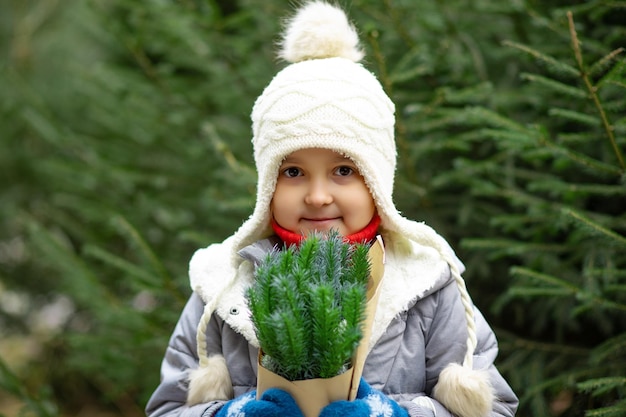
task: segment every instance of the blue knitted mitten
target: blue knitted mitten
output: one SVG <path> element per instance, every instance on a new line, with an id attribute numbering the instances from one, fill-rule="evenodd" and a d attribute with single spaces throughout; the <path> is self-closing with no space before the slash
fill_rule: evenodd
<path id="1" fill-rule="evenodd" d="M 290 394 L 283 390 L 272 388 L 263 393 L 260 399 L 256 401 L 256 390 L 242 395 L 226 403 L 214 417 L 284 417 L 288 416 L 299 417 L 303 417 L 301 412 L 295 401 Z"/>
<path id="2" fill-rule="evenodd" d="M 320 417 L 408 417 L 408 412 L 396 402 L 381 392 L 372 388 L 362 377 L 357 394 L 357 398 L 353 401 L 337 401 L 330 404 L 321 410 Z"/>

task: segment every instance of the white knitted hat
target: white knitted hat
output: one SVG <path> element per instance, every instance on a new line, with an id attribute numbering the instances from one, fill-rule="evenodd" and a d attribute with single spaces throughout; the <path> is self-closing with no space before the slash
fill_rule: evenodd
<path id="1" fill-rule="evenodd" d="M 291 64 L 277 74 L 257 100 L 252 111 L 254 156 L 258 173 L 257 198 L 254 212 L 232 236 L 232 263 L 235 267 L 241 260 L 236 254 L 238 250 L 273 233 L 270 224 L 270 205 L 275 189 L 279 168 L 284 158 L 294 151 L 309 148 L 331 149 L 353 160 L 371 192 L 381 219 L 381 228 L 403 239 L 435 248 L 448 264 L 459 288 L 466 312 L 468 335 L 466 356 L 462 366 L 454 364 L 443 371 L 435 391 L 435 397 L 453 412 L 461 417 L 481 417 L 491 411 L 493 396 L 485 374 L 472 369 L 473 353 L 476 346 L 476 337 L 472 303 L 466 289 L 455 257 L 445 240 L 425 224 L 405 219 L 396 209 L 392 199 L 396 160 L 396 149 L 394 137 L 394 106 L 375 76 L 358 62 L 362 58 L 357 33 L 342 10 L 322 1 L 312 1 L 303 5 L 289 21 L 282 42 L 280 56 Z M 199 327 L 199 353 L 204 349 L 203 321 Z M 205 317 L 212 311 L 208 307 Z"/>
<path id="2" fill-rule="evenodd" d="M 284 35 L 280 57 L 292 63 L 277 74 L 257 100 L 252 111 L 254 156 L 258 173 L 257 198 L 254 212 L 236 233 L 235 247 L 243 247 L 270 233 L 269 225 L 270 205 L 276 183 L 279 166 L 287 155 L 299 149 L 312 148 L 332 149 L 352 159 L 363 176 L 385 221 L 384 212 L 396 211 L 392 201 L 393 184 L 396 162 L 396 150 L 394 138 L 394 106 L 375 76 L 357 62 L 364 56 L 358 48 L 358 36 L 342 10 L 321 1 L 306 3 L 290 21 Z"/>

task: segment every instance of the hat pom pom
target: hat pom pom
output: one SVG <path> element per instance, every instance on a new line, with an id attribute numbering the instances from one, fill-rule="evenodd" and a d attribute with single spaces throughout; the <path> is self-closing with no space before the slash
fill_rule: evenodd
<path id="1" fill-rule="evenodd" d="M 441 403 L 450 411 L 454 414 L 460 417 L 485 417 L 490 415 L 494 398 L 493 389 L 489 381 L 488 373 L 484 371 L 471 369 L 455 363 L 451 363 L 441 372 L 438 382 L 433 391 L 434 398 Z"/>
<path id="2" fill-rule="evenodd" d="M 220 355 L 216 355 L 208 358 L 207 363 L 197 369 L 189 370 L 189 385 L 187 397 L 187 405 L 193 405 L 218 400 L 228 400 L 233 398 L 233 393 L 232 384 L 224 357 Z"/>
<path id="3" fill-rule="evenodd" d="M 279 57 L 291 63 L 314 59 L 341 57 L 357 62 L 362 59 L 363 53 L 358 46 L 359 42 L 357 33 L 353 25 L 349 22 L 345 12 L 341 9 L 322 1 L 312 1 L 300 8 L 294 16 L 288 20 L 283 36 Z"/>

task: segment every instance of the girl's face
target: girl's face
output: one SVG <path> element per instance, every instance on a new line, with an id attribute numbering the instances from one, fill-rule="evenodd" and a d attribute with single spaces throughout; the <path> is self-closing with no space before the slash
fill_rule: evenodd
<path id="1" fill-rule="evenodd" d="M 343 237 L 358 232 L 368 225 L 376 211 L 374 201 L 362 177 L 351 160 L 331 150 L 311 148 L 297 151 L 287 156 L 280 167 L 276 187 L 271 204 L 271 210 L 275 221 L 282 227 L 295 233 L 306 235 L 312 231 L 328 231 L 335 228 Z"/>

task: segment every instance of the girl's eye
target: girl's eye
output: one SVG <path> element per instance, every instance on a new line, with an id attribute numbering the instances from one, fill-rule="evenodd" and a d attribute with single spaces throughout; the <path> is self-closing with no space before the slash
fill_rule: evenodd
<path id="1" fill-rule="evenodd" d="M 355 171 L 352 167 L 346 166 L 340 166 L 335 171 L 337 175 L 342 176 L 347 176 L 352 175 Z"/>
<path id="2" fill-rule="evenodd" d="M 300 169 L 294 167 L 291 167 L 284 169 L 283 172 L 284 175 L 289 178 L 297 177 L 301 175 L 302 175 Z"/>

